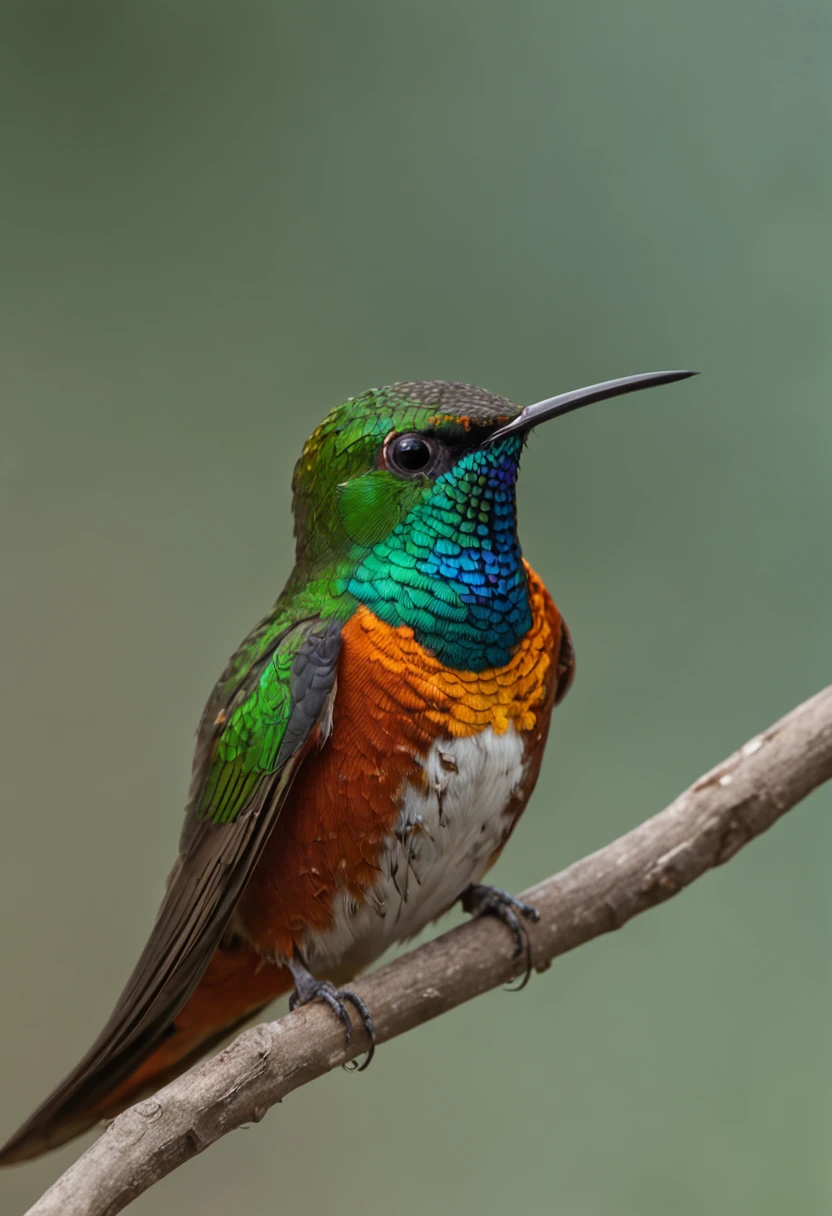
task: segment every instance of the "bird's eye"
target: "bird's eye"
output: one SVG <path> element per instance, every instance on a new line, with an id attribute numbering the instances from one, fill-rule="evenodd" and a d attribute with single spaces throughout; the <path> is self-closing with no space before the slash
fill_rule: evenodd
<path id="1" fill-rule="evenodd" d="M 426 473 L 434 463 L 437 455 L 437 442 L 433 438 L 414 433 L 392 436 L 384 447 L 384 459 L 387 466 L 391 471 L 404 476 L 409 476 Z"/>

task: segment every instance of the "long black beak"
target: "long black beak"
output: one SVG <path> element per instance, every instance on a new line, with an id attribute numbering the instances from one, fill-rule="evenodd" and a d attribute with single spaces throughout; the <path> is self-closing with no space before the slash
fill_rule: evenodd
<path id="1" fill-rule="evenodd" d="M 525 432 L 538 424 L 581 408 L 592 403 L 651 387 L 663 385 L 688 378 L 698 373 L 693 371 L 684 370 L 647 373 L 608 381 L 562 394 L 525 407 L 517 417 L 491 435 L 486 442 L 491 443 L 508 435 Z"/>

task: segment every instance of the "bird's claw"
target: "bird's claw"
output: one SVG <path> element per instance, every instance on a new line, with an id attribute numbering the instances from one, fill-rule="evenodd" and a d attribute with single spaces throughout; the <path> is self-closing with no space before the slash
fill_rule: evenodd
<path id="1" fill-rule="evenodd" d="M 474 916 L 491 915 L 502 921 L 511 931 L 514 943 L 513 958 L 519 958 L 524 952 L 526 957 L 526 968 L 519 985 L 508 990 L 520 991 L 528 984 L 533 968 L 530 937 L 523 920 L 529 920 L 535 923 L 540 919 L 538 911 L 532 906 L 500 888 L 483 884 L 472 884 L 462 893 L 461 902 L 464 910 Z"/>
<path id="2" fill-rule="evenodd" d="M 302 963 L 296 960 L 290 965 L 295 982 L 295 989 L 289 1000 L 289 1007 L 292 1011 L 316 999 L 321 1000 L 328 1005 L 345 1027 L 345 1035 L 346 1045 L 350 1044 L 352 1036 L 352 1023 L 347 1007 L 347 1003 L 351 1004 L 359 1015 L 369 1041 L 369 1047 L 365 1059 L 360 1065 L 350 1062 L 351 1070 L 364 1071 L 369 1065 L 375 1053 L 375 1029 L 372 1017 L 366 1004 L 358 994 L 347 988 L 337 988 L 327 981 L 317 980 Z"/>

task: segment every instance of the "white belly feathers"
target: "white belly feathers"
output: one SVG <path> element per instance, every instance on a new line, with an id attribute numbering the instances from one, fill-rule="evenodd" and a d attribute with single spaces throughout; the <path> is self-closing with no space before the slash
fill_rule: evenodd
<path id="1" fill-rule="evenodd" d="M 500 735 L 490 727 L 473 736 L 434 743 L 425 762 L 429 788 L 409 786 L 403 790 L 400 817 L 395 833 L 388 839 L 378 882 L 362 905 L 346 894 L 333 901 L 334 924 L 324 933 L 310 933 L 305 944 L 306 959 L 313 970 L 368 965 L 395 942 L 411 937 L 447 910 L 469 884 L 481 880 L 492 854 L 504 843 L 512 824 L 505 812 L 514 791 L 522 782 L 526 767 L 523 739 L 511 725 Z"/>

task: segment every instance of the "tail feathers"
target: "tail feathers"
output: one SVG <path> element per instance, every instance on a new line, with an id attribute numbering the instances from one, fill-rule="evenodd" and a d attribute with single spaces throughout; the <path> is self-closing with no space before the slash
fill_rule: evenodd
<path id="1" fill-rule="evenodd" d="M 293 989 L 291 974 L 284 968 L 276 968 L 246 949 L 226 950 L 221 948 L 216 951 L 197 989 L 161 1037 L 148 1044 L 147 1053 L 126 1077 L 100 1075 L 90 1078 L 90 1085 L 76 1085 L 62 1101 L 63 1085 L 48 1099 L 0 1150 L 0 1166 L 28 1160 L 63 1144 L 102 1120 L 113 1116 L 174 1078 L 279 996 Z"/>

